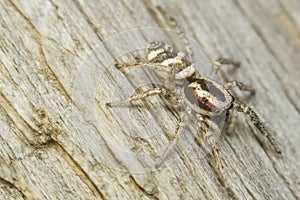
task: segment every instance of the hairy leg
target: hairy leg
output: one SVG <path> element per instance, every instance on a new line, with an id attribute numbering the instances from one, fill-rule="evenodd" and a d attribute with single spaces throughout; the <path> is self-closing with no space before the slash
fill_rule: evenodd
<path id="1" fill-rule="evenodd" d="M 186 52 L 191 62 L 193 59 L 193 53 L 191 45 L 189 42 L 189 41 L 182 29 L 174 18 L 165 11 L 162 7 L 158 6 L 157 7 L 157 8 L 164 17 L 168 22 L 175 30 L 178 34 L 180 38 L 181 39 L 182 39 L 185 45 Z"/>
<path id="2" fill-rule="evenodd" d="M 224 84 L 224 87 L 227 89 L 231 89 L 235 87 L 237 87 L 241 90 L 243 91 L 247 91 L 251 93 L 251 94 L 255 94 L 255 90 L 252 86 L 246 85 L 243 83 L 238 81 L 232 80 L 234 81 L 229 81 Z"/>
<path id="3" fill-rule="evenodd" d="M 205 145 L 206 151 L 208 147 L 212 149 L 212 153 L 216 163 L 217 172 L 218 172 L 220 178 L 223 185 L 227 191 L 227 192 L 232 193 L 231 189 L 228 185 L 226 177 L 219 150 L 216 140 L 216 139 L 219 135 L 221 132 L 218 127 L 218 126 L 208 119 L 201 118 L 197 118 L 201 120 L 198 123 L 199 131 L 201 132 L 203 140 L 203 145 Z"/>
<path id="4" fill-rule="evenodd" d="M 219 71 L 221 75 L 223 80 L 226 82 L 228 82 L 228 80 L 225 73 L 222 69 L 222 66 L 225 65 L 231 65 L 237 68 L 240 66 L 240 63 L 228 58 L 220 58 L 216 60 L 213 63 L 213 69 Z"/>
<path id="5" fill-rule="evenodd" d="M 170 154 L 175 148 L 176 144 L 177 144 L 180 137 L 183 132 L 182 128 L 183 129 L 185 125 L 185 118 L 186 114 L 184 112 L 181 116 L 179 121 L 178 121 L 176 130 L 174 138 L 168 146 L 167 149 L 155 164 L 155 168 L 159 168 L 161 165 L 167 158 Z"/>
<path id="6" fill-rule="evenodd" d="M 179 104 L 179 103 L 174 93 L 171 91 L 165 88 L 162 88 L 156 87 L 140 93 L 136 93 L 134 94 L 130 97 L 126 99 L 118 101 L 105 103 L 107 104 L 106 105 L 110 107 L 114 106 L 118 106 L 118 105 L 130 102 L 137 100 L 143 99 L 147 97 L 157 95 L 161 95 L 165 97 L 171 103 L 175 105 Z"/>
<path id="7" fill-rule="evenodd" d="M 237 116 L 237 111 L 236 107 L 234 107 L 228 110 L 228 115 L 225 121 L 224 128 L 223 127 L 224 132 L 230 135 L 233 131 L 234 126 L 236 122 Z"/>
<path id="8" fill-rule="evenodd" d="M 154 70 L 163 71 L 168 73 L 172 73 L 172 70 L 167 66 L 162 65 L 158 63 L 151 63 L 140 61 L 133 61 L 135 62 L 121 63 L 116 63 L 115 66 L 116 67 L 120 69 L 121 68 L 136 66 L 141 66 L 149 68 Z"/>
<path id="9" fill-rule="evenodd" d="M 261 133 L 267 138 L 274 148 L 276 152 L 280 154 L 281 152 L 277 144 L 269 132 L 265 127 L 263 123 L 261 121 L 257 114 L 247 105 L 243 103 L 239 102 L 235 101 L 237 102 L 234 102 L 234 106 L 235 106 L 238 112 L 242 112 L 243 113 L 250 119 L 255 126 L 260 132 Z"/>

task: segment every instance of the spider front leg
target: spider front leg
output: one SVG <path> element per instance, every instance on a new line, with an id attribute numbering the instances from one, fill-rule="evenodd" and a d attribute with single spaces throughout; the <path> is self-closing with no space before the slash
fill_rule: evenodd
<path id="1" fill-rule="evenodd" d="M 198 127 L 202 137 L 203 138 L 202 145 L 206 145 L 210 148 L 212 148 L 212 153 L 214 157 L 216 164 L 217 171 L 220 177 L 222 183 L 226 190 L 231 194 L 232 192 L 231 188 L 228 185 L 224 169 L 219 151 L 218 145 L 217 144 L 216 139 L 221 133 L 218 126 L 213 122 L 210 119 L 204 118 L 203 119 L 201 115 L 198 115 Z"/>
<path id="2" fill-rule="evenodd" d="M 110 107 L 114 106 L 118 106 L 118 105 L 130 102 L 137 100 L 143 99 L 147 97 L 157 95 L 161 95 L 165 97 L 169 102 L 174 104 L 175 105 L 179 104 L 179 103 L 174 93 L 171 91 L 165 88 L 161 87 L 156 87 L 140 93 L 136 93 L 134 94 L 130 97 L 126 99 L 114 102 L 109 102 L 105 104 Z"/>
<path id="3" fill-rule="evenodd" d="M 234 125 L 236 121 L 237 115 L 237 107 L 234 106 L 228 110 L 227 119 L 226 117 L 225 126 L 225 132 L 230 134 L 233 130 Z M 252 86 L 244 84 L 244 83 L 234 80 L 232 81 L 228 81 L 224 84 L 224 88 L 227 90 L 230 90 L 234 88 L 234 87 L 238 87 L 241 91 L 245 91 L 250 92 L 251 95 L 253 95 L 255 94 L 255 90 Z"/>
<path id="4" fill-rule="evenodd" d="M 261 121 L 256 113 L 247 105 L 243 103 L 235 101 L 233 106 L 236 107 L 237 111 L 240 112 L 244 113 L 252 122 L 255 126 L 264 136 L 268 138 L 269 142 L 271 143 L 275 150 L 278 154 L 281 154 L 281 150 L 279 148 L 277 144 L 273 138 L 270 134 L 268 130 L 266 129 L 264 125 Z"/>
<path id="5" fill-rule="evenodd" d="M 224 126 L 224 132 L 230 135 L 233 131 L 234 126 L 236 122 L 237 116 L 237 111 L 236 107 L 231 107 L 233 108 L 229 109 L 227 114 Z"/>
<path id="6" fill-rule="evenodd" d="M 221 158 L 219 151 L 218 145 L 215 143 L 212 150 L 213 150 L 213 154 L 216 164 L 216 166 L 218 170 L 219 175 L 221 179 L 222 183 L 227 191 L 230 192 L 231 190 L 231 189 L 228 185 L 227 180 L 226 178 L 224 169 Z"/>

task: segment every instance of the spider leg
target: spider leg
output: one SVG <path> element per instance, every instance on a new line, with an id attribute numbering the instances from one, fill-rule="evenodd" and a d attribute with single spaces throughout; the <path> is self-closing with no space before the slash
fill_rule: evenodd
<path id="1" fill-rule="evenodd" d="M 218 138 L 216 137 L 220 136 L 220 131 L 217 125 L 211 121 L 211 119 L 204 117 L 200 114 L 196 113 L 198 129 L 198 134 L 200 134 L 200 142 L 203 147 L 205 151 L 209 152 L 209 149 L 211 149 L 215 143 L 215 139 L 213 138 Z"/>
<path id="2" fill-rule="evenodd" d="M 224 169 L 221 158 L 217 144 L 214 144 L 213 149 L 213 155 L 216 162 L 216 166 L 218 170 L 219 175 L 221 179 L 222 183 L 226 189 L 227 191 L 229 187 L 227 181 L 225 174 Z"/>
<path id="3" fill-rule="evenodd" d="M 281 150 L 279 148 L 277 144 L 273 138 L 270 134 L 268 130 L 266 129 L 264 125 L 261 121 L 256 113 L 247 105 L 243 103 L 235 101 L 234 104 L 238 112 L 243 112 L 252 122 L 255 126 L 260 132 L 261 133 L 267 138 L 274 148 L 277 153 L 280 154 L 281 154 Z"/>
<path id="4" fill-rule="evenodd" d="M 110 107 L 115 106 L 137 100 L 143 99 L 150 96 L 159 95 L 163 95 L 167 100 L 176 105 L 179 104 L 179 103 L 174 93 L 171 91 L 165 88 L 161 87 L 156 87 L 140 93 L 136 93 L 134 94 L 130 97 L 126 99 L 114 102 L 109 102 L 105 104 Z"/>
<path id="5" fill-rule="evenodd" d="M 216 137 L 219 136 L 220 132 L 220 131 L 217 125 L 213 123 L 210 119 L 206 119 L 200 118 L 200 120 L 198 123 L 199 130 L 202 132 L 203 141 L 204 143 L 203 144 L 208 146 L 208 147 L 212 148 L 212 153 L 214 157 L 216 164 L 217 171 L 220 177 L 222 183 L 226 190 L 231 193 L 232 190 L 231 189 L 228 185 L 226 177 L 219 150 L 216 140 Z"/>
<path id="6" fill-rule="evenodd" d="M 166 150 L 156 163 L 155 166 L 156 169 L 160 167 L 161 165 L 167 158 L 173 150 L 174 150 L 177 143 L 180 137 L 183 132 L 182 130 L 185 125 L 185 114 L 182 114 L 179 121 L 178 121 L 176 130 L 174 138 L 168 146 Z"/>
<path id="7" fill-rule="evenodd" d="M 236 122 L 237 116 L 237 111 L 236 107 L 233 106 L 232 108 L 228 110 L 228 112 L 226 120 L 224 126 L 224 132 L 230 135 L 233 131 L 234 126 Z"/>
<path id="8" fill-rule="evenodd" d="M 191 45 L 189 42 L 189 41 L 182 29 L 175 19 L 165 11 L 162 7 L 158 6 L 157 7 L 157 8 L 159 11 L 169 23 L 172 27 L 178 34 L 180 39 L 184 42 L 185 46 L 186 54 L 187 52 L 188 57 L 190 60 L 191 62 L 193 59 L 193 53 Z"/>
<path id="9" fill-rule="evenodd" d="M 220 73 L 224 81 L 228 82 L 228 80 L 225 73 L 222 69 L 222 65 L 231 65 L 237 68 L 240 66 L 240 63 L 228 58 L 220 58 L 218 59 L 213 62 L 213 66 L 211 67 L 215 70 L 218 70 Z"/>
<path id="10" fill-rule="evenodd" d="M 220 58 L 216 60 L 213 63 L 213 67 L 214 67 L 218 70 L 220 70 L 223 64 L 224 65 L 231 65 L 238 68 L 240 65 L 240 63 L 233 60 L 234 59 L 224 58 Z"/>
<path id="11" fill-rule="evenodd" d="M 120 68 L 128 67 L 132 66 L 136 66 L 150 64 L 145 62 L 144 62 L 137 60 L 133 62 L 123 63 L 117 63 L 116 62 L 115 67 Z"/>
<path id="12" fill-rule="evenodd" d="M 225 89 L 231 89 L 235 87 L 237 87 L 241 90 L 243 91 L 247 91 L 251 93 L 251 94 L 255 94 L 255 90 L 252 86 L 246 85 L 244 83 L 234 80 L 233 81 L 229 81 L 224 84 Z"/>
<path id="13" fill-rule="evenodd" d="M 116 62 L 115 67 L 120 68 L 130 67 L 135 66 L 141 66 L 150 68 L 156 70 L 160 71 L 164 71 L 168 73 L 172 73 L 172 71 L 168 66 L 162 65 L 158 63 L 152 63 L 140 61 L 133 61 L 135 62 L 121 63 L 117 63 Z"/>

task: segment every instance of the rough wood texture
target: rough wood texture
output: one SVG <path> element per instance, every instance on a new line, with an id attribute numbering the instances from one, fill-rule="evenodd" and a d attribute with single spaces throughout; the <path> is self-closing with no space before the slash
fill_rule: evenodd
<path id="1" fill-rule="evenodd" d="M 257 1 L 225 0 L 200 1 L 196 0 L 184 2 L 172 0 L 167 3 L 144 1 L 123 0 L 103 1 L 89 0 L 43 1 L 0 0 L 0 141 L 0 199 L 229 199 L 216 174 L 214 160 L 200 154 L 200 147 L 195 146 L 158 170 L 153 170 L 153 164 L 167 144 L 175 129 L 176 117 L 164 107 L 160 98 L 152 98 L 142 106 L 107 109 L 104 104 L 107 100 L 127 98 L 133 90 L 131 79 L 121 79 L 122 73 L 110 65 L 115 57 L 134 49 L 143 47 L 156 37 L 168 41 L 163 33 L 159 37 L 150 29 L 138 30 L 116 35 L 125 31 L 143 27 L 157 27 L 165 24 L 161 17 L 156 17 L 152 10 L 155 5 L 159 4 L 176 17 L 187 34 L 203 45 L 212 61 L 220 56 L 229 57 L 241 62 L 241 68 L 231 74 L 231 78 L 252 84 L 257 90 L 257 95 L 249 100 L 252 106 L 274 130 L 274 135 L 284 154 L 278 157 L 264 137 L 256 137 L 246 120 L 240 115 L 234 133 L 229 136 L 223 135 L 219 142 L 222 157 L 229 183 L 235 192 L 238 199 L 300 199 L 300 153 L 299 149 L 300 95 L 300 55 L 300 0 Z M 195 51 L 196 58 L 203 58 Z M 197 65 L 197 69 L 201 71 L 201 66 Z M 176 158 L 177 153 L 171 157 Z"/>

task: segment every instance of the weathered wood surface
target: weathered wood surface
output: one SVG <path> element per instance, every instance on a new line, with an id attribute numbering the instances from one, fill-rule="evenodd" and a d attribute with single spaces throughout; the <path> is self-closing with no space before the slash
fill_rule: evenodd
<path id="1" fill-rule="evenodd" d="M 116 34 L 129 30 L 145 27 L 157 27 L 164 24 L 163 20 L 150 11 L 153 6 L 159 4 L 177 18 L 187 34 L 202 44 L 212 60 L 220 56 L 233 58 L 243 64 L 240 69 L 231 74 L 231 78 L 250 83 L 258 90 L 256 96 L 250 99 L 252 105 L 274 131 L 274 135 L 284 154 L 278 157 L 264 137 L 257 138 L 241 114 L 234 133 L 229 136 L 222 136 L 219 145 L 229 183 L 235 192 L 238 199 L 300 199 L 300 153 L 298 145 L 300 141 L 299 127 L 300 117 L 300 66 L 300 1 L 295 0 L 285 1 L 247 1 L 237 0 L 217 1 L 169 1 L 165 3 L 160 2 L 123 0 L 105 1 L 89 0 L 60 1 L 56 0 L 44 1 L 0 0 L 0 7 L 0 143 L 0 199 L 225 199 L 229 198 L 221 184 L 215 171 L 213 158 L 200 156 L 200 147 L 196 146 L 159 170 L 153 170 L 153 164 L 168 143 L 167 137 L 171 137 L 175 129 L 176 118 L 170 111 L 164 110 L 160 98 L 151 98 L 145 107 L 124 107 L 107 109 L 104 104 L 107 100 L 127 98 L 133 90 L 130 80 L 118 78 L 123 74 L 111 66 L 114 58 L 127 51 L 142 47 L 156 37 L 151 31 L 131 31 L 124 39 Z"/>

